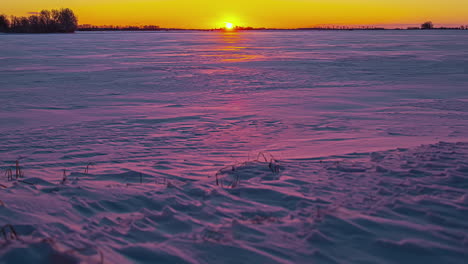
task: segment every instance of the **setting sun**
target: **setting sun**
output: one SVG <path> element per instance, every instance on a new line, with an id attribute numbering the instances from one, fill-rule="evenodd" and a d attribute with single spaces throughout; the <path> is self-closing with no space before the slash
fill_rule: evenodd
<path id="1" fill-rule="evenodd" d="M 228 30 L 232 30 L 234 28 L 234 24 L 229 22 L 225 22 L 225 28 Z"/>

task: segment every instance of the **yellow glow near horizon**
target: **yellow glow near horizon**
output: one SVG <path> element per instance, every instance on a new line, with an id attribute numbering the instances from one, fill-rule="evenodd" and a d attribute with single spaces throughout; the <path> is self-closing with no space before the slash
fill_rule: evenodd
<path id="1" fill-rule="evenodd" d="M 227 21 L 241 27 L 267 27 L 286 28 L 309 27 L 321 25 L 419 25 L 428 20 L 433 21 L 436 26 L 445 25 L 468 25 L 468 1 L 464 0 L 320 0 L 238 0 L 234 3 L 225 1 L 213 0 L 62 0 L 17 0 L 13 1 L 5 0 L 0 4 L 0 14 L 24 16 L 31 12 L 35 12 L 45 9 L 68 7 L 75 11 L 81 24 L 108 25 L 158 25 L 164 27 L 193 28 L 218 28 L 226 26 L 220 21 Z"/>

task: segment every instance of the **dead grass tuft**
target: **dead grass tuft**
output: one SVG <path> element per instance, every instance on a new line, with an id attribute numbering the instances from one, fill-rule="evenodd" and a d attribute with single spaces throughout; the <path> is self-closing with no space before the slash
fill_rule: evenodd
<path id="1" fill-rule="evenodd" d="M 5 240 L 6 241 L 19 240 L 19 237 L 16 231 L 12 225 L 8 224 L 5 224 L 0 230 L 2 233 Z"/>
<path id="2" fill-rule="evenodd" d="M 245 162 L 241 163 L 237 163 L 237 164 L 224 167 L 217 171 L 215 175 L 215 181 L 217 186 L 221 186 L 223 188 L 234 188 L 240 185 L 240 176 L 237 172 L 233 181 L 226 185 L 223 180 L 219 178 L 219 176 L 229 171 L 235 172 L 237 168 L 235 167 L 237 166 L 241 166 L 246 164 L 249 162 Z M 275 159 L 273 155 L 267 153 L 261 152 L 259 152 L 257 156 L 256 162 L 267 163 L 270 170 L 275 174 L 281 173 L 280 172 L 280 166 L 278 160 Z"/>
<path id="3" fill-rule="evenodd" d="M 8 181 L 12 181 L 14 178 L 13 179 L 13 174 L 11 168 L 7 168 L 5 171 L 5 176 L 6 176 Z"/>
<path id="4" fill-rule="evenodd" d="M 91 163 L 88 163 L 84 171 L 84 175 L 88 175 L 89 173 L 89 168 L 94 164 L 90 162 Z"/>

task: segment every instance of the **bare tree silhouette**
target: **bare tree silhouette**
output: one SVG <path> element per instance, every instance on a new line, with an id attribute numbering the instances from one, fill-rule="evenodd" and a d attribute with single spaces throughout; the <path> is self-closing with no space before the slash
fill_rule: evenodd
<path id="1" fill-rule="evenodd" d="M 7 32 L 9 28 L 9 22 L 8 18 L 4 15 L 0 15 L 0 32 Z"/>
<path id="2" fill-rule="evenodd" d="M 421 29 L 433 29 L 434 27 L 433 23 L 430 21 L 428 21 L 426 22 L 421 25 Z"/>
<path id="3" fill-rule="evenodd" d="M 75 15 L 71 9 L 65 8 L 66 9 L 56 10 L 52 10 L 52 16 L 57 25 L 58 32 L 69 33 L 73 32 L 77 29 L 78 23 L 77 19 Z"/>
<path id="4" fill-rule="evenodd" d="M 41 32 L 49 32 L 53 31 L 53 29 L 55 21 L 53 21 L 51 14 L 52 13 L 48 10 L 42 10 L 39 15 L 40 22 L 41 28 Z"/>
<path id="5" fill-rule="evenodd" d="M 75 32 L 78 27 L 78 20 L 74 13 L 71 9 L 65 8 L 58 10 L 43 10 L 37 15 L 32 15 L 29 17 L 20 17 L 12 16 L 9 21 L 6 16 L 2 15 L 0 17 L 0 32 L 27 33 L 70 33 Z"/>

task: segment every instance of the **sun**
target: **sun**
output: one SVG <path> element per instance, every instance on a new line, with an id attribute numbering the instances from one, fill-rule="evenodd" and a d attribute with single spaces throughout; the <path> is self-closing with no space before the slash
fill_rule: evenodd
<path id="1" fill-rule="evenodd" d="M 225 22 L 225 28 L 226 30 L 230 30 L 234 29 L 234 24 L 229 22 Z"/>

